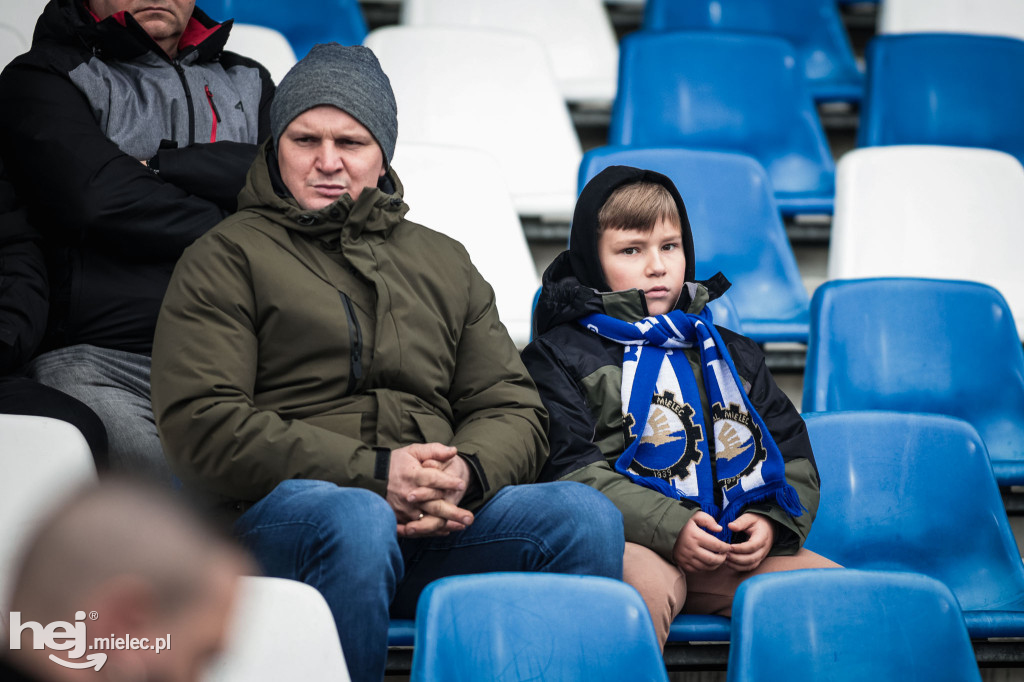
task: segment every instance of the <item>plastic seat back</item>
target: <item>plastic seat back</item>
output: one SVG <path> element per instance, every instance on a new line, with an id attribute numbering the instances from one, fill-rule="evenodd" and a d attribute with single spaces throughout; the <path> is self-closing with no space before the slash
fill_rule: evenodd
<path id="1" fill-rule="evenodd" d="M 275 83 L 279 83 L 297 61 L 295 53 L 286 36 L 271 28 L 250 24 L 235 23 L 232 27 L 226 49 L 256 60 L 268 69 Z"/>
<path id="2" fill-rule="evenodd" d="M 910 682 L 980 682 L 981 678 L 959 606 L 947 587 L 927 576 L 895 572 L 825 569 L 763 574 L 741 583 L 734 600 L 728 674 L 728 682 L 820 682 L 858 682 L 871 679 Z"/>
<path id="3" fill-rule="evenodd" d="M 569 101 L 602 102 L 608 104 L 614 99 L 618 62 L 618 46 L 616 37 L 602 0 L 495 0 L 404 0 L 400 20 L 407 25 L 462 26 L 525 32 L 534 36 L 544 44 L 563 96 Z"/>
<path id="4" fill-rule="evenodd" d="M 877 411 L 856 411 L 804 414 L 819 470 L 824 494 L 806 546 L 847 567 L 912 571 L 926 574 L 948 585 L 964 610 L 1024 610 L 1024 568 L 983 443 L 976 430 L 965 421 L 944 415 Z"/>
<path id="5" fill-rule="evenodd" d="M 346 45 L 359 45 L 367 35 L 367 26 L 358 0 L 301 0 L 299 6 L 277 0 L 211 0 L 201 4 L 200 8 L 218 22 L 233 18 L 236 22 L 260 25 L 275 29 L 287 37 L 298 59 L 303 58 L 316 43 L 336 42 Z"/>
<path id="6" fill-rule="evenodd" d="M 858 146 L 903 145 L 939 145 L 988 148 L 1008 152 L 1024 162 L 1024 79 L 1024 40 L 1002 37 L 935 33 L 878 36 L 871 41 L 866 52 L 868 74 L 867 87 L 858 130 Z"/>
<path id="7" fill-rule="evenodd" d="M 916 33 L 943 32 L 1009 36 L 1024 39 L 1024 4 L 1014 0 L 974 0 L 968 3 L 957 0 L 886 0 L 880 7 L 877 22 L 878 33 Z"/>
<path id="8" fill-rule="evenodd" d="M 834 186 L 834 164 L 817 112 L 798 69 L 794 50 L 783 38 L 715 32 L 639 33 L 629 35 L 622 42 L 619 86 L 608 139 L 612 145 L 678 147 L 746 153 L 756 158 L 767 169 L 779 207 L 785 212 L 831 211 Z"/>
<path id="9" fill-rule="evenodd" d="M 0 23 L 0 71 L 16 57 L 28 50 L 30 42 L 30 37 L 26 38 L 14 27 L 8 24 Z"/>
<path id="10" fill-rule="evenodd" d="M 686 205 L 694 241 L 696 278 L 705 279 L 720 271 L 733 283 L 728 293 L 741 321 L 743 333 L 758 341 L 792 341 L 806 343 L 809 326 L 809 299 L 770 188 L 770 181 L 763 167 L 752 157 L 741 154 L 665 148 L 619 147 L 599 147 L 587 153 L 581 166 L 579 187 L 609 165 L 628 165 L 657 171 L 671 178 L 676 185 Z"/>
<path id="11" fill-rule="evenodd" d="M 1001 483 L 1007 484 L 1011 467 L 1019 477 L 1024 463 L 1024 357 L 1014 321 L 1005 302 L 995 289 L 979 283 L 939 280 L 907 279 L 873 279 L 828 282 L 817 290 L 811 302 L 811 332 L 804 380 L 803 411 L 863 410 L 870 409 L 938 413 L 957 417 L 970 422 L 983 438 Z"/>
<path id="12" fill-rule="evenodd" d="M 1019 257 L 1024 248 L 1024 168 L 1013 156 L 991 150 L 927 146 L 899 146 L 858 149 L 844 155 L 838 164 L 836 206 L 832 227 L 828 264 L 828 279 L 900 276 L 982 281 L 1000 290 L 1019 320 L 1024 320 L 1024 274 Z"/>
<path id="13" fill-rule="evenodd" d="M 31 44 L 36 24 L 44 9 L 47 4 L 48 0 L 13 0 L 0 4 L 0 22 L 9 26 L 20 36 L 24 46 L 21 52 L 26 51 Z"/>
<path id="14" fill-rule="evenodd" d="M 5 613 L 13 570 L 23 543 L 41 519 L 62 502 L 65 497 L 77 488 L 96 479 L 96 470 L 90 450 L 82 434 L 69 423 L 45 417 L 13 415 L 0 415 L 0 540 L 0 612 Z"/>
<path id="15" fill-rule="evenodd" d="M 376 54 L 389 77 L 397 99 L 401 140 L 408 142 L 474 147 L 491 153 L 500 163 L 519 214 L 569 219 L 575 202 L 575 178 L 582 153 L 566 104 L 559 91 L 542 43 L 525 34 L 481 29 L 399 26 L 374 30 L 364 41 Z"/>
<path id="16" fill-rule="evenodd" d="M 405 188 L 405 198 L 410 208 L 406 218 L 456 239 L 466 248 L 475 266 L 494 289 L 500 318 L 517 344 L 523 346 L 529 341 L 533 298 L 539 282 L 532 256 L 504 179 L 501 167 L 493 156 L 476 149 L 399 142 L 392 163 Z M 454 180 L 469 172 L 475 182 L 472 191 L 464 191 Z"/>
<path id="17" fill-rule="evenodd" d="M 669 680 L 645 603 L 633 588 L 619 581 L 600 577 L 539 573 L 495 573 L 448 577 L 432 583 L 423 591 L 417 607 L 416 636 L 411 681 L 477 682 L 481 680 L 510 681 L 533 679 L 566 682 L 595 680 Z"/>
<path id="18" fill-rule="evenodd" d="M 803 74 L 815 99 L 828 100 L 859 101 L 863 90 L 863 76 L 858 68 L 852 47 L 835 0 L 725 0 L 647 0 L 642 28 L 650 31 L 693 30 L 717 30 L 766 34 L 784 38 L 793 44 L 801 63 Z"/>
<path id="19" fill-rule="evenodd" d="M 297 581 L 265 577 L 242 577 L 226 650 L 205 678 L 205 682 L 270 682 L 278 680 L 334 680 L 338 682 L 349 682 L 349 676 L 334 619 L 326 601 L 315 588 Z"/>

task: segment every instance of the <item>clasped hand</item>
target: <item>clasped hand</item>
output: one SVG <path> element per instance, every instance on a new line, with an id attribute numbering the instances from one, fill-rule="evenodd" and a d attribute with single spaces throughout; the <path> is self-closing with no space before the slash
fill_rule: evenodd
<path id="1" fill-rule="evenodd" d="M 398 534 L 403 537 L 441 535 L 465 529 L 473 522 L 473 514 L 458 506 L 470 480 L 470 470 L 465 460 L 457 455 L 456 448 L 436 443 L 412 444 L 392 451 L 386 498 L 395 513 L 398 524 Z"/>
<path id="2" fill-rule="evenodd" d="M 732 545 L 715 537 L 713 533 L 721 532 L 722 528 L 709 513 L 697 511 L 679 533 L 673 552 L 675 564 L 686 573 L 712 571 L 724 565 L 738 572 L 751 571 L 758 567 L 767 555 L 774 541 L 774 527 L 770 519 L 760 514 L 744 513 L 728 526 L 733 533 L 747 533 L 747 540 Z"/>

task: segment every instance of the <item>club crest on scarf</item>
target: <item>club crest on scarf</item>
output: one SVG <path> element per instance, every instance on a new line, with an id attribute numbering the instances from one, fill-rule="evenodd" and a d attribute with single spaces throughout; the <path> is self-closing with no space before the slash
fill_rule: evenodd
<path id="1" fill-rule="evenodd" d="M 749 414 L 733 403 L 725 407 L 720 403 L 714 403 L 711 411 L 714 424 L 715 440 L 715 455 L 718 478 L 723 488 L 727 491 L 736 486 L 741 479 L 754 473 L 760 464 L 767 460 L 767 452 L 763 443 L 760 427 Z"/>
<path id="2" fill-rule="evenodd" d="M 635 474 L 646 477 L 656 477 L 669 482 L 677 488 L 682 487 L 683 481 L 693 474 L 703 455 L 697 444 L 704 440 L 703 427 L 694 421 L 695 411 L 691 405 L 678 403 L 674 394 L 668 390 L 653 396 L 647 422 L 639 432 L 634 432 L 635 423 L 633 415 L 627 414 L 624 418 L 624 427 L 628 445 L 640 437 L 639 450 L 644 450 L 644 456 L 635 456 L 629 468 Z"/>
<path id="3" fill-rule="evenodd" d="M 747 397 L 722 338 L 712 324 L 711 312 L 706 308 L 697 316 L 677 310 L 661 316 L 649 317 L 634 324 L 596 313 L 578 321 L 596 334 L 624 345 L 621 394 L 624 426 L 627 445 L 614 468 L 637 483 L 674 498 L 694 501 L 724 527 L 718 536 L 728 542 L 732 537 L 726 526 L 748 506 L 760 502 L 776 504 L 793 516 L 801 516 L 803 509 L 796 492 L 786 481 L 782 454 Z M 711 406 L 711 431 L 705 424 L 698 382 L 683 349 L 698 350 L 704 391 Z"/>

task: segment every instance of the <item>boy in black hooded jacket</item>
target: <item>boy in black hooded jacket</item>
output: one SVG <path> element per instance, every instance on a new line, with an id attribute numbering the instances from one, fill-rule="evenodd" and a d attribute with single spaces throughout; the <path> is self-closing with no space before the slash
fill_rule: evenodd
<path id="1" fill-rule="evenodd" d="M 705 281 L 695 282 L 692 236 L 683 201 L 671 181 L 659 173 L 617 165 L 600 172 L 584 189 L 576 205 L 569 249 L 558 256 L 545 273 L 535 318 L 537 338 L 522 353 L 550 415 L 550 456 L 540 480 L 576 480 L 604 492 L 623 514 L 626 538 L 624 578 L 643 595 L 663 646 L 672 620 L 681 612 L 730 615 L 733 594 L 741 581 L 757 573 L 838 565 L 802 547 L 819 503 L 819 478 L 803 419 L 767 371 L 761 350 L 752 340 L 712 324 L 706 303 L 721 295 L 730 284 L 720 273 Z"/>

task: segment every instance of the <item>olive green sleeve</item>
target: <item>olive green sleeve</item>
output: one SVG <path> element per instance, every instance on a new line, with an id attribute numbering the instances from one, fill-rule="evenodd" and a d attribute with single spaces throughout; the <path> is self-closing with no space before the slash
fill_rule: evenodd
<path id="1" fill-rule="evenodd" d="M 469 320 L 462 331 L 457 350 L 454 375 L 448 396 L 455 418 L 455 434 L 451 443 L 461 453 L 476 458 L 484 503 L 504 486 L 535 482 L 548 455 L 547 415 L 533 381 L 527 372 L 516 348 L 499 318 L 492 288 L 472 267 Z"/>
<path id="2" fill-rule="evenodd" d="M 584 483 L 602 492 L 622 512 L 626 540 L 652 549 L 668 561 L 673 563 L 673 549 L 680 531 L 697 510 L 670 498 L 657 491 L 639 485 L 616 471 L 604 460 L 570 472 L 561 479 Z"/>
<path id="3" fill-rule="evenodd" d="M 270 492 L 278 483 L 291 478 L 319 479 L 343 485 L 367 488 L 383 495 L 386 490 L 389 452 L 376 450 L 362 442 L 298 420 L 285 420 L 273 411 L 259 409 L 253 402 L 258 359 L 257 316 L 248 261 L 237 245 L 218 234 L 209 234 L 188 248 L 176 267 L 159 315 L 153 351 L 151 381 L 154 414 L 165 452 L 173 470 L 188 487 L 230 499 L 256 501 Z"/>

